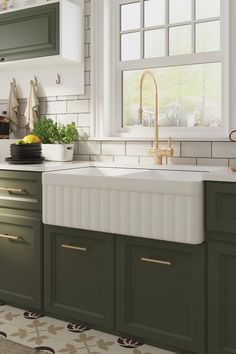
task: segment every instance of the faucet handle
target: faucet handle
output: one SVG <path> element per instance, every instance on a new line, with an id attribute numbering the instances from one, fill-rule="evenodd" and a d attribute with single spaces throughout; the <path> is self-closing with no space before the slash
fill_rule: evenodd
<path id="1" fill-rule="evenodd" d="M 168 141 L 168 147 L 166 153 L 167 151 L 167 155 L 172 157 L 174 154 L 174 150 L 172 146 L 171 136 L 170 138 L 169 136 Z"/>

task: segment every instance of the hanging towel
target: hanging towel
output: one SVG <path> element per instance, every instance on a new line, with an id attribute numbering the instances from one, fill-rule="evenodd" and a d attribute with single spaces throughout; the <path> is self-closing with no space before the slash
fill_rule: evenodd
<path id="1" fill-rule="evenodd" d="M 19 104 L 17 98 L 16 87 L 15 83 L 12 82 L 10 85 L 10 92 L 8 104 L 8 115 L 10 126 L 10 132 L 14 132 L 13 133 L 19 129 Z"/>
<path id="2" fill-rule="evenodd" d="M 33 82 L 35 81 L 30 81 L 30 93 L 28 99 L 26 108 L 25 112 L 26 122 L 25 126 L 28 131 L 31 132 L 33 131 L 35 125 L 39 119 L 39 101 L 37 95 L 37 85 Z"/>

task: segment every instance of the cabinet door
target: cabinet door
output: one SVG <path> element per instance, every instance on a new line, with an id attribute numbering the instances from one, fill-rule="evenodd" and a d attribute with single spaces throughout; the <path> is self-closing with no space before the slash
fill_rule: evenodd
<path id="1" fill-rule="evenodd" d="M 48 313 L 70 319 L 85 322 L 108 328 L 113 328 L 113 264 L 114 260 L 113 253 L 113 239 L 112 235 L 105 234 L 59 227 L 47 226 L 45 228 L 45 308 Z"/>
<path id="2" fill-rule="evenodd" d="M 236 353 L 236 245 L 231 243 L 225 243 L 212 241 L 208 243 L 208 350 L 207 354 L 231 354 Z"/>
<path id="3" fill-rule="evenodd" d="M 11 210 L 7 213 L 0 212 L 0 302 L 4 302 L 23 307 L 38 310 L 42 310 L 42 264 L 41 254 L 42 248 L 42 227 L 40 219 L 26 216 L 14 215 Z"/>
<path id="4" fill-rule="evenodd" d="M 0 62 L 47 56 L 59 54 L 59 3 L 54 3 L 48 5 L 40 6 L 23 10 L 0 14 Z"/>
<path id="5" fill-rule="evenodd" d="M 204 353 L 204 245 L 194 246 L 149 240 L 143 240 L 129 237 L 117 239 L 117 252 L 116 256 L 117 264 L 117 330 L 142 338 L 161 347 L 172 350 L 190 351 L 194 353 Z"/>

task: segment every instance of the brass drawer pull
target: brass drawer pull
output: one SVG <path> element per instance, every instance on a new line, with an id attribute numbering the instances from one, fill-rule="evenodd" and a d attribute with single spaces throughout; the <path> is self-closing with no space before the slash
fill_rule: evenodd
<path id="1" fill-rule="evenodd" d="M 6 191 L 12 193 L 10 192 L 15 193 L 22 193 L 26 191 L 23 189 L 14 188 L 6 187 L 0 187 L 0 191 Z"/>
<path id="2" fill-rule="evenodd" d="M 6 234 L 0 234 L 0 238 L 2 238 L 10 240 L 15 240 L 16 241 L 22 239 L 20 240 L 24 239 L 20 236 L 13 236 Z"/>
<path id="3" fill-rule="evenodd" d="M 141 258 L 141 261 L 151 263 L 163 265 L 167 266 L 171 266 L 172 265 L 171 261 L 163 261 L 154 259 L 146 258 Z"/>
<path id="4" fill-rule="evenodd" d="M 66 244 L 62 244 L 61 247 L 67 249 L 75 250 L 85 252 L 87 251 L 87 248 L 83 247 L 80 247 L 68 245 Z"/>

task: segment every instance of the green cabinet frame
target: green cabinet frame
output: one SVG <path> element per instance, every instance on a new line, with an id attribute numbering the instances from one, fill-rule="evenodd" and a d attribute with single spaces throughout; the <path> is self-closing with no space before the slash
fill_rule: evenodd
<path id="1" fill-rule="evenodd" d="M 39 311 L 43 310 L 42 291 L 43 293 L 43 280 L 42 276 L 43 272 L 42 251 L 42 224 L 39 218 L 28 213 L 19 211 L 15 214 L 13 210 L 4 209 L 0 209 L 0 234 L 14 237 L 11 239 L 0 237 L 0 301 L 21 307 L 34 309 Z M 14 239 L 16 236 L 19 239 Z"/>
<path id="2" fill-rule="evenodd" d="M 59 15 L 59 3 L 53 3 L 47 5 L 39 6 L 12 12 L 0 14 L 0 62 L 18 60 L 55 55 L 59 54 L 60 39 L 59 22 L 60 22 Z"/>
<path id="3" fill-rule="evenodd" d="M 215 241 L 210 241 L 208 244 L 208 332 L 208 354 L 231 354 L 236 353 L 236 243 L 226 243 Z"/>
<path id="4" fill-rule="evenodd" d="M 110 329 L 114 328 L 114 267 L 113 236 L 109 234 L 51 226 L 45 226 L 45 245 L 44 249 L 45 261 L 44 273 L 45 285 L 45 311 L 49 314 L 76 321 L 77 320 L 98 326 L 102 328 Z"/>
<path id="5" fill-rule="evenodd" d="M 117 330 L 140 338 L 163 348 L 175 351 L 182 351 L 201 354 L 205 352 L 205 305 L 204 301 L 205 289 L 204 277 L 205 245 L 194 245 L 180 244 L 128 237 L 119 237 L 116 241 L 117 297 L 116 310 L 117 316 L 116 320 Z"/>

